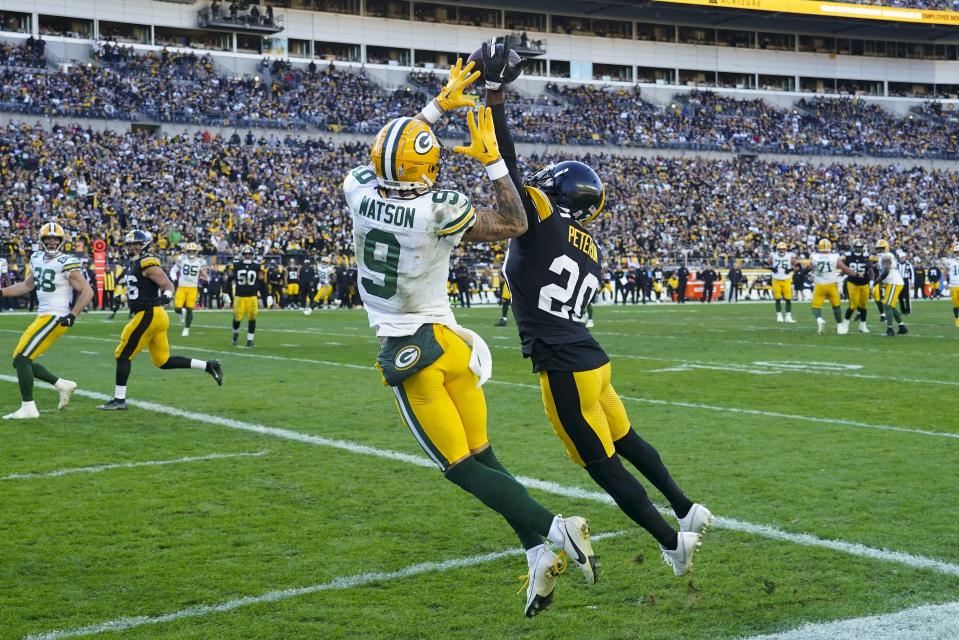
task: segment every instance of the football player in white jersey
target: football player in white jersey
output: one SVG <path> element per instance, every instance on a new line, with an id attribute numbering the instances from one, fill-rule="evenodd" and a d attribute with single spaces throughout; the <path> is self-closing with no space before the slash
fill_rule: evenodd
<path id="1" fill-rule="evenodd" d="M 197 243 L 189 242 L 184 246 L 185 254 L 180 256 L 175 265 L 178 271 L 177 286 L 175 295 L 174 306 L 176 314 L 184 320 L 184 327 L 181 333 L 183 337 L 188 337 L 193 318 L 193 312 L 198 295 L 199 281 L 201 276 L 208 276 L 208 270 L 206 260 L 199 255 L 200 247 Z M 184 308 L 186 310 L 185 318 L 183 312 Z"/>
<path id="2" fill-rule="evenodd" d="M 817 334 L 824 335 L 826 323 L 822 317 L 821 309 L 825 300 L 830 302 L 837 325 L 837 334 L 843 335 L 848 333 L 848 321 L 843 320 L 838 284 L 839 273 L 855 276 L 855 272 L 850 269 L 840 257 L 838 253 L 833 252 L 832 242 L 828 239 L 822 237 L 817 244 L 817 251 L 812 254 L 810 260 L 814 281 L 813 299 L 811 306 L 817 325 Z"/>
<path id="3" fill-rule="evenodd" d="M 316 293 L 308 305 L 304 310 L 304 315 L 310 316 L 317 306 L 321 306 L 324 304 L 331 308 L 332 304 L 333 283 L 334 270 L 330 256 L 323 256 L 317 266 L 316 271 Z"/>
<path id="4" fill-rule="evenodd" d="M 771 256 L 769 265 L 772 272 L 772 290 L 776 311 L 776 322 L 796 323 L 791 315 L 792 287 L 793 271 L 798 261 L 795 255 L 789 251 L 786 242 L 778 242 L 775 251 Z M 782 312 L 781 302 L 785 300 L 785 319 Z"/>
<path id="5" fill-rule="evenodd" d="M 393 389 L 398 410 L 422 448 L 448 479 L 503 516 L 514 529 L 527 552 L 529 575 L 525 613 L 530 617 L 550 605 L 562 561 L 543 541 L 546 537 L 582 568 L 589 582 L 595 581 L 596 563 L 584 518 L 557 516 L 535 501 L 495 457 L 487 436 L 487 410 L 482 385 L 492 372 L 489 348 L 478 335 L 458 325 L 452 313 L 446 290 L 451 252 L 462 241 L 481 242 L 505 239 L 522 234 L 528 226 L 523 204 L 499 153 L 489 109 L 468 112 L 471 145 L 452 150 L 483 162 L 496 195 L 497 208 L 475 208 L 466 195 L 457 191 L 432 190 L 439 171 L 440 146 L 430 127 L 445 111 L 474 104 L 462 93 L 480 74 L 458 60 L 440 94 L 414 118 L 402 117 L 392 120 L 376 135 L 371 152 L 371 164 L 353 169 L 344 180 L 344 193 L 351 213 L 361 299 L 382 346 L 376 361 L 386 383 Z"/>
<path id="6" fill-rule="evenodd" d="M 888 241 L 882 239 L 877 242 L 875 249 L 878 259 L 878 268 L 879 274 L 876 281 L 881 287 L 882 300 L 885 314 L 886 329 L 885 336 L 891 337 L 897 334 L 892 327 L 893 319 L 898 323 L 898 334 L 907 334 L 908 330 L 902 320 L 902 315 L 898 307 L 900 294 L 904 286 L 904 280 L 900 272 L 897 258 L 890 248 Z"/>
<path id="7" fill-rule="evenodd" d="M 59 252 L 65 238 L 63 228 L 55 222 L 48 222 L 41 227 L 39 235 L 42 249 L 33 253 L 30 259 L 30 273 L 25 281 L 0 290 L 0 297 L 13 297 L 26 295 L 35 289 L 38 297 L 38 316 L 23 333 L 13 353 L 13 365 L 17 372 L 22 402 L 19 411 L 4 415 L 4 419 L 27 419 L 40 417 L 33 396 L 34 379 L 38 378 L 55 386 L 59 393 L 58 409 L 65 409 L 77 386 L 75 382 L 56 376 L 34 361 L 75 323 L 76 318 L 93 298 L 93 290 L 82 274 L 79 261 L 75 256 Z M 76 296 L 72 308 L 69 303 L 75 292 Z"/>
<path id="8" fill-rule="evenodd" d="M 949 285 L 953 310 L 955 327 L 959 328 L 959 242 L 952 247 L 952 257 L 946 258 L 943 262 Z"/>

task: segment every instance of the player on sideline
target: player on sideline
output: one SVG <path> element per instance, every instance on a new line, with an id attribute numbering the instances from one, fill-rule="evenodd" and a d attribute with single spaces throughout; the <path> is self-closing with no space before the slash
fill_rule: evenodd
<path id="1" fill-rule="evenodd" d="M 184 327 L 181 333 L 183 337 L 189 336 L 195 306 L 198 294 L 199 279 L 208 272 L 206 260 L 199 256 L 200 246 L 192 241 L 185 245 L 185 254 L 178 259 L 176 263 L 179 275 L 176 290 L 174 305 L 175 313 L 184 320 Z M 182 316 L 185 308 L 185 318 Z"/>
<path id="2" fill-rule="evenodd" d="M 332 306 L 332 298 L 333 290 L 332 281 L 334 272 L 330 256 L 323 256 L 317 266 L 316 272 L 317 284 L 316 292 L 304 310 L 304 315 L 310 316 L 316 307 L 321 307 L 325 304 L 328 308 Z"/>
<path id="3" fill-rule="evenodd" d="M 538 374 L 544 406 L 553 428 L 563 442 L 570 458 L 586 470 L 590 477 L 610 495 L 625 514 L 653 535 L 660 544 L 664 560 L 678 577 L 690 570 L 693 554 L 712 515 L 708 509 L 689 500 L 670 475 L 655 448 L 640 437 L 632 427 L 621 400 L 611 384 L 612 369 L 609 358 L 584 325 L 585 309 L 601 286 L 602 258 L 599 245 L 585 228 L 603 210 L 605 191 L 602 182 L 590 167 L 574 160 L 551 165 L 521 180 L 514 145 L 507 124 L 505 103 L 509 49 L 508 36 L 503 45 L 483 45 L 487 103 L 491 107 L 496 135 L 511 178 L 520 191 L 527 221 L 527 231 L 511 240 L 504 270 L 513 298 L 513 313 L 521 337 L 523 355 L 532 359 L 533 371 Z M 679 521 L 679 533 L 665 521 L 638 480 L 624 467 L 621 458 L 628 460 L 667 497 Z"/>
<path id="4" fill-rule="evenodd" d="M 382 344 L 376 361 L 386 383 L 393 388 L 398 410 L 422 448 L 448 479 L 503 516 L 517 534 L 527 553 L 528 573 L 526 615 L 531 617 L 551 605 L 555 583 L 564 563 L 544 542 L 544 537 L 564 551 L 583 570 L 588 582 L 595 582 L 597 565 L 584 518 L 557 516 L 536 502 L 496 458 L 488 440 L 486 402 L 481 386 L 491 374 L 491 359 L 488 347 L 477 334 L 458 326 L 445 291 L 452 251 L 462 240 L 477 242 L 500 240 L 522 233 L 527 225 L 519 196 L 500 157 L 488 110 L 468 113 L 471 145 L 453 149 L 483 163 L 496 193 L 497 207 L 475 210 L 467 195 L 454 191 L 431 191 L 439 171 L 440 147 L 430 127 L 445 111 L 474 104 L 462 93 L 480 74 L 458 60 L 440 94 L 414 118 L 402 117 L 392 120 L 377 135 L 371 148 L 371 165 L 357 167 L 345 177 L 344 192 L 352 218 L 360 294 L 371 324 Z"/>
<path id="5" fill-rule="evenodd" d="M 822 237 L 817 244 L 817 251 L 812 253 L 810 259 L 814 282 L 813 299 L 811 305 L 811 310 L 817 324 L 817 333 L 823 336 L 825 332 L 826 322 L 822 317 L 822 307 L 824 301 L 829 301 L 837 324 L 837 335 L 844 335 L 848 333 L 848 322 L 843 320 L 842 316 L 838 282 L 839 273 L 843 273 L 849 276 L 857 275 L 843 262 L 838 253 L 833 252 L 832 242 L 828 239 Z"/>
<path id="6" fill-rule="evenodd" d="M 901 313 L 898 307 L 899 297 L 904 285 L 904 280 L 898 268 L 898 261 L 895 255 L 891 250 L 888 241 L 882 239 L 877 242 L 875 249 L 878 257 L 878 267 L 879 273 L 876 281 L 881 287 L 886 327 L 885 336 L 891 337 L 897 334 L 892 327 L 894 319 L 898 324 L 898 334 L 903 335 L 908 333 L 908 329 L 903 322 Z"/>
<path id="7" fill-rule="evenodd" d="M 76 318 L 93 298 L 93 290 L 82 274 L 79 261 L 72 255 L 59 252 L 65 238 L 64 229 L 56 222 L 47 222 L 41 228 L 39 234 L 42 249 L 33 253 L 30 259 L 30 275 L 22 282 L 0 289 L 0 297 L 16 297 L 28 294 L 35 289 L 38 297 L 38 316 L 23 333 L 13 353 L 13 366 L 17 372 L 22 404 L 17 411 L 3 416 L 4 419 L 30 419 L 40 417 L 33 397 L 34 378 L 53 384 L 59 393 L 58 409 L 65 409 L 77 386 L 75 382 L 56 376 L 34 361 L 75 323 Z M 76 298 L 71 309 L 69 302 L 75 291 Z"/>
<path id="8" fill-rule="evenodd" d="M 232 324 L 232 345 L 237 346 L 239 338 L 240 327 L 243 320 L 247 319 L 247 333 L 246 346 L 250 348 L 255 346 L 255 335 L 258 310 L 258 300 L 257 296 L 263 286 L 260 279 L 261 268 L 254 258 L 255 254 L 252 246 L 244 245 L 241 249 L 240 255 L 231 266 L 231 280 L 234 287 L 232 296 L 234 313 Z"/>
<path id="9" fill-rule="evenodd" d="M 849 305 L 844 315 L 847 323 L 855 313 L 859 321 L 859 332 L 864 333 L 870 333 L 866 322 L 870 292 L 869 282 L 870 272 L 870 261 L 865 249 L 865 243 L 861 240 L 854 240 L 850 253 L 845 256 L 844 263 L 855 273 L 847 278 L 847 289 Z"/>
<path id="10" fill-rule="evenodd" d="M 493 326 L 504 327 L 508 325 L 508 317 L 511 300 L 511 294 L 504 276 L 500 283 L 501 318 Z"/>
<path id="11" fill-rule="evenodd" d="M 952 257 L 943 259 L 943 262 L 949 285 L 953 310 L 955 327 L 959 328 L 959 242 L 952 247 Z"/>
<path id="12" fill-rule="evenodd" d="M 214 378 L 219 386 L 223 384 L 223 373 L 218 360 L 205 361 L 170 355 L 167 333 L 169 326 L 169 317 L 163 307 L 173 299 L 174 288 L 158 258 L 148 253 L 147 248 L 153 239 L 149 233 L 141 230 L 134 230 L 127 233 L 125 240 L 128 262 L 124 272 L 128 301 L 133 317 L 124 327 L 120 341 L 115 351 L 116 365 L 116 384 L 113 399 L 96 408 L 103 410 L 126 410 L 127 382 L 131 372 L 133 358 L 144 348 L 148 348 L 152 362 L 157 367 L 165 370 L 190 368 L 203 370 Z"/>
<path id="13" fill-rule="evenodd" d="M 772 272 L 772 291 L 775 304 L 777 322 L 796 323 L 791 314 L 792 292 L 792 283 L 793 271 L 798 261 L 794 254 L 788 251 L 788 245 L 784 242 L 779 242 L 776 247 L 776 252 L 771 256 L 770 265 Z M 782 312 L 782 301 L 785 301 L 785 319 Z"/>

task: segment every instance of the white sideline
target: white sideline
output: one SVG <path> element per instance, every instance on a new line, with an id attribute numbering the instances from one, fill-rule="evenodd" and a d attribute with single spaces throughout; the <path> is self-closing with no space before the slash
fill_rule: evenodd
<path id="1" fill-rule="evenodd" d="M 184 457 L 175 459 L 107 464 L 84 467 L 65 468 L 46 472 L 24 473 L 16 473 L 0 477 L 0 481 L 39 478 L 51 478 L 80 473 L 97 473 L 109 470 L 120 469 L 129 469 L 141 467 L 160 466 L 175 464 L 243 457 L 258 457 L 266 455 L 268 451 L 259 451 L 257 452 L 243 452 L 226 454 L 216 453 L 202 456 Z"/>
<path id="2" fill-rule="evenodd" d="M 753 409 L 658 399 L 621 395 L 623 400 L 639 403 L 699 410 L 761 416 L 822 424 L 829 424 L 884 431 L 954 439 L 959 439 L 959 433 L 868 423 L 836 418 L 827 418 Z M 277 356 L 240 350 L 226 351 L 176 344 L 175 349 L 236 357 L 292 362 L 369 371 L 374 373 L 375 369 L 371 366 L 300 357 Z M 493 379 L 488 383 L 519 388 L 539 389 L 538 385 L 497 380 Z M 110 339 L 83 336 L 70 336 L 80 339 L 115 343 Z M 9 376 L 0 376 L 0 379 L 16 380 Z"/>
<path id="3" fill-rule="evenodd" d="M 336 578 L 328 582 L 302 587 L 271 591 L 259 595 L 242 597 L 215 604 L 197 606 L 157 616 L 144 616 L 126 617 L 83 627 L 28 635 L 22 640 L 53 640 L 127 630 L 143 626 L 161 624 L 191 617 L 199 617 L 216 613 L 224 613 L 243 607 L 259 604 L 275 602 L 325 591 L 348 589 L 372 583 L 402 579 L 426 573 L 441 572 L 483 564 L 507 557 L 524 554 L 523 549 L 513 548 L 507 550 L 437 562 L 418 563 L 392 572 L 374 572 Z M 625 535 L 629 531 L 619 531 L 590 536 L 593 541 Z"/>
<path id="4" fill-rule="evenodd" d="M 790 631 L 751 637 L 744 640 L 946 640 L 955 640 L 959 629 L 959 601 L 938 605 L 925 605 L 893 613 L 821 623 L 808 623 Z"/>
<path id="5" fill-rule="evenodd" d="M 379 448 L 345 440 L 331 439 L 286 429 L 245 422 L 220 416 L 189 411 L 152 402 L 127 399 L 128 405 L 175 417 L 256 433 L 293 441 L 336 449 L 358 454 L 393 460 L 425 468 L 436 469 L 436 465 L 426 457 Z M 717 517 L 713 526 L 802 545 L 824 548 L 864 558 L 902 564 L 917 569 L 927 569 L 950 575 L 959 576 L 959 565 L 937 559 L 900 552 L 873 548 L 861 544 L 835 540 L 824 539 L 808 534 L 786 532 L 770 526 L 755 524 L 731 518 Z M 611 498 L 607 494 L 518 475 L 518 480 L 525 486 L 557 495 L 608 504 L 612 504 Z M 74 394 L 99 400 L 109 400 L 110 395 L 79 389 Z M 0 374 L 0 381 L 17 382 L 16 377 Z M 669 514 L 669 510 L 661 509 L 664 514 Z"/>

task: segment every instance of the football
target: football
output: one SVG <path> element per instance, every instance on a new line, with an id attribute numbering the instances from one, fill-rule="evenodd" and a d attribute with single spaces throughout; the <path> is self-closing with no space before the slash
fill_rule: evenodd
<path id="1" fill-rule="evenodd" d="M 474 70 L 478 70 L 481 74 L 475 84 L 481 84 L 485 83 L 485 70 L 482 53 L 482 46 L 469 55 L 467 62 L 475 62 Z M 510 50 L 509 63 L 512 68 L 519 65 L 522 59 L 514 50 Z M 504 45 L 498 41 L 494 47 L 500 48 Z"/>

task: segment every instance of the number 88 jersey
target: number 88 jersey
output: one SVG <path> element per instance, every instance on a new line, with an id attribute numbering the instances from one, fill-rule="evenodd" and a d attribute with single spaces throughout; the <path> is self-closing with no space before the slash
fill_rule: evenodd
<path id="1" fill-rule="evenodd" d="M 38 299 L 38 315 L 66 316 L 70 311 L 70 304 L 73 293 L 73 289 L 69 281 L 70 272 L 81 269 L 81 265 L 74 255 L 59 253 L 48 259 L 45 252 L 41 250 L 33 253 L 30 260 L 31 273 L 34 277 L 36 291 Z"/>
<path id="2" fill-rule="evenodd" d="M 431 323 L 456 325 L 449 303 L 446 287 L 451 252 L 475 222 L 475 212 L 468 198 L 461 193 L 453 191 L 435 191 L 408 198 L 388 198 L 378 187 L 375 171 L 369 166 L 362 166 L 349 173 L 344 182 L 344 193 L 351 213 L 358 272 L 357 281 L 363 304 L 379 337 L 413 335 L 421 325 Z"/>
<path id="3" fill-rule="evenodd" d="M 601 250 L 589 232 L 572 219 L 554 210 L 546 195 L 534 187 L 527 186 L 523 195 L 530 227 L 525 234 L 510 241 L 504 272 L 512 297 L 512 305 L 525 356 L 533 358 L 534 372 L 543 369 L 580 371 L 593 369 L 608 362 L 608 358 L 585 327 L 586 309 L 601 287 Z M 557 345 L 576 345 L 560 349 Z"/>

